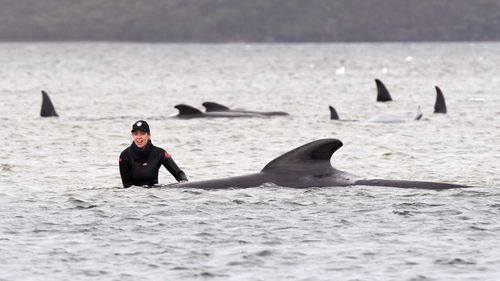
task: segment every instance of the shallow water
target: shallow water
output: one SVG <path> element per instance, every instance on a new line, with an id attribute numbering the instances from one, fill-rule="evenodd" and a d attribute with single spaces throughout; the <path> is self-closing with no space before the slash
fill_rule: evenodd
<path id="1" fill-rule="evenodd" d="M 0 98 L 0 115 L 5 135 L 0 160 L 0 250 L 0 280 L 153 280 L 164 279 L 185 280 L 202 279 L 231 280 L 496 280 L 499 274 L 500 202 L 499 176 L 500 80 L 496 62 L 500 59 L 500 43 L 397 44 L 197 45 L 87 43 L 42 44 L 4 43 L 0 45 Z M 375 187 L 342 187 L 299 190 L 270 186 L 239 190 L 182 190 L 168 187 L 121 189 L 117 163 L 118 154 L 130 143 L 130 125 L 142 117 L 150 121 L 153 143 L 168 150 L 192 181 L 257 172 L 276 156 L 318 138 L 338 138 L 345 143 L 330 161 L 336 168 L 362 175 L 393 179 L 440 181 L 478 186 L 467 190 L 428 191 Z M 287 117 L 217 120 L 180 120 L 167 118 L 177 113 L 173 106 L 181 102 L 199 107 L 203 101 L 215 101 L 234 107 L 258 110 L 284 110 L 292 115 Z M 397 112 L 412 116 L 420 104 L 423 114 L 422 121 L 397 124 L 379 124 L 362 121 L 374 116 Z M 49 92 L 60 118 L 40 118 L 41 89 Z M 375 77 L 384 81 L 395 101 L 391 103 L 375 103 Z M 432 114 L 436 85 L 441 87 L 447 100 L 448 115 Z M 362 120 L 358 122 L 337 122 L 329 120 L 328 104 L 335 107 L 341 118 Z M 159 182 L 168 184 L 174 180 L 164 169 Z"/>

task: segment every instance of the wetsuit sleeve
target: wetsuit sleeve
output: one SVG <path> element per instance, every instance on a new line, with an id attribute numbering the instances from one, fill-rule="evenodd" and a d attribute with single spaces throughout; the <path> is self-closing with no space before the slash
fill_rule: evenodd
<path id="1" fill-rule="evenodd" d="M 120 157 L 119 158 L 119 166 L 121 178 L 124 188 L 127 188 L 133 185 L 131 170 L 130 160 L 127 158 L 125 153 L 121 153 Z"/>
<path id="2" fill-rule="evenodd" d="M 180 169 L 170 155 L 165 150 L 164 154 L 164 158 L 162 163 L 165 168 L 171 173 L 178 182 L 184 181 L 188 181 L 187 177 L 184 172 Z"/>

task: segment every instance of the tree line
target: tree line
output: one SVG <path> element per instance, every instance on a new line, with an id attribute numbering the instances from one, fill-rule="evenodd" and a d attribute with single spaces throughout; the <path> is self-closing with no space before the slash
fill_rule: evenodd
<path id="1" fill-rule="evenodd" d="M 170 42 L 340 42 L 407 41 L 495 41 L 500 39 L 500 1 L 494 0 L 309 0 L 102 0 L 0 0 L 0 40 L 7 41 L 101 40 L 109 41 Z"/>

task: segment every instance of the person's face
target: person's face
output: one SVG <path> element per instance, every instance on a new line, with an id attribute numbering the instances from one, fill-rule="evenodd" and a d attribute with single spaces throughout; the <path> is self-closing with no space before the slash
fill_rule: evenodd
<path id="1" fill-rule="evenodd" d="M 140 130 L 137 130 L 132 133 L 133 141 L 136 146 L 141 149 L 145 147 L 147 144 L 150 138 L 150 134 Z"/>

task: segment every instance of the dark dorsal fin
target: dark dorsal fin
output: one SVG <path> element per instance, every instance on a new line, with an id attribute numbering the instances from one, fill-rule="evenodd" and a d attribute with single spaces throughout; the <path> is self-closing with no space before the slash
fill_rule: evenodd
<path id="1" fill-rule="evenodd" d="M 330 120 L 339 120 L 339 117 L 335 109 L 331 106 L 329 106 L 330 112 Z"/>
<path id="2" fill-rule="evenodd" d="M 436 90 L 436 99 L 434 107 L 434 113 L 441 113 L 445 114 L 447 113 L 447 109 L 444 96 L 442 92 L 438 86 L 435 86 Z"/>
<path id="3" fill-rule="evenodd" d="M 225 111 L 230 110 L 230 108 L 221 104 L 213 102 L 205 102 L 201 104 L 206 108 L 207 113 L 208 112 L 212 112 L 215 111 L 219 112 L 220 111 Z"/>
<path id="4" fill-rule="evenodd" d="M 339 139 L 320 139 L 301 146 L 290 151 L 276 158 L 267 164 L 262 170 L 262 172 L 268 171 L 272 171 L 276 172 L 280 171 L 285 172 L 290 171 L 294 171 L 298 172 L 313 169 L 318 172 L 332 169 L 330 159 L 334 152 L 340 148 L 343 144 Z"/>
<path id="5" fill-rule="evenodd" d="M 380 102 L 392 101 L 392 100 L 391 96 L 388 91 L 384 84 L 378 79 L 375 79 L 376 84 L 377 88 L 377 101 Z"/>
<path id="6" fill-rule="evenodd" d="M 174 107 L 179 110 L 179 115 L 183 115 L 200 114 L 204 114 L 199 110 L 191 106 L 183 104 L 177 104 L 179 105 L 175 105 Z"/>
<path id="7" fill-rule="evenodd" d="M 58 117 L 58 114 L 57 114 L 53 105 L 50 99 L 50 98 L 46 92 L 42 90 L 42 99 L 41 114 L 40 112 L 41 117 Z"/>

